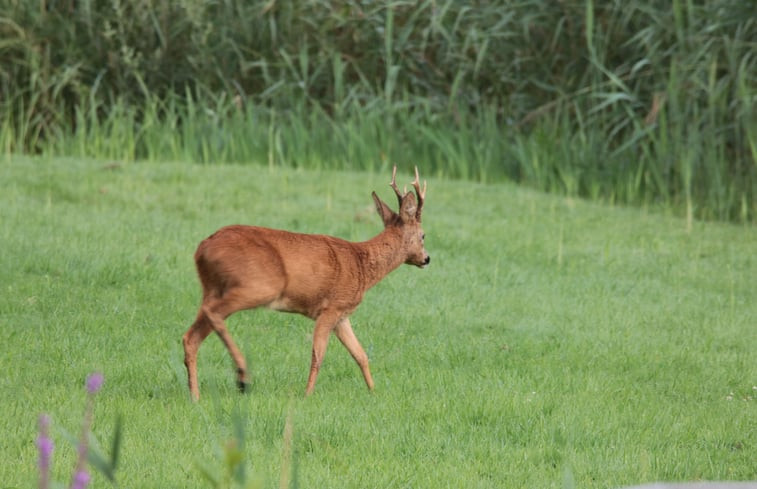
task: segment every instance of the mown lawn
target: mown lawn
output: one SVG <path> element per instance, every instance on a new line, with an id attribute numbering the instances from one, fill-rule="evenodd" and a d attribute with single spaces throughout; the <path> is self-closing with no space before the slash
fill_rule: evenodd
<path id="1" fill-rule="evenodd" d="M 659 210 L 608 207 L 536 193 L 510 185 L 483 185 L 430 178 L 423 223 L 432 266 L 424 270 L 402 267 L 369 292 L 353 318 L 354 329 L 370 356 L 377 391 L 370 396 L 350 355 L 333 339 L 313 397 L 302 399 L 310 358 L 311 322 L 298 316 L 262 311 L 239 313 L 228 320 L 232 334 L 248 357 L 253 383 L 249 396 L 236 394 L 230 360 L 217 337 L 207 339 L 198 357 L 202 400 L 191 404 L 186 387 L 180 338 L 195 316 L 200 292 L 191 257 L 198 242 L 223 224 L 247 223 L 363 240 L 381 230 L 369 195 L 373 189 L 392 204 L 389 173 L 312 172 L 253 166 L 205 166 L 180 163 L 121 164 L 107 161 L 13 157 L 0 162 L 0 323 L 5 333 L 0 352 L 0 458 L 0 488 L 33 487 L 36 483 L 36 424 L 39 413 L 51 413 L 55 443 L 53 476 L 67 485 L 76 454 L 62 430 L 77 434 L 85 401 L 84 380 L 91 371 L 103 371 L 106 383 L 97 398 L 93 433 L 106 448 L 118 413 L 124 417 L 124 432 L 117 478 L 120 487 L 208 487 L 199 466 L 220 472 L 235 416 L 244 420 L 247 477 L 265 487 L 278 487 L 284 471 L 298 487 L 587 487 L 606 488 L 658 480 L 757 479 L 757 299 L 757 227 L 695 222 L 692 226 Z M 91 487 L 108 487 L 108 480 L 96 473 Z M 401 162 L 402 181 L 411 180 L 409 163 Z M 284 433 L 288 418 L 292 442 Z"/>

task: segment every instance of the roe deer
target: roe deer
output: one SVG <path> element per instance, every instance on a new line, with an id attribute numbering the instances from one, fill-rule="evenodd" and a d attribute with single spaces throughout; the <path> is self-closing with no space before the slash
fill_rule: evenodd
<path id="1" fill-rule="evenodd" d="M 421 190 L 417 167 L 413 184 L 416 195 L 411 192 L 400 192 L 396 184 L 396 166 L 390 184 L 398 199 L 400 212 L 396 213 L 373 192 L 372 196 L 378 213 L 384 223 L 384 231 L 367 241 L 353 243 L 332 236 L 303 234 L 259 227 L 236 225 L 224 227 L 200 243 L 194 257 L 203 292 L 201 305 L 195 321 L 183 336 L 189 390 L 194 401 L 199 399 L 196 362 L 199 345 L 213 330 L 221 338 L 236 365 L 237 385 L 242 392 L 247 386 L 247 369 L 245 359 L 233 341 L 224 322 L 227 317 L 240 310 L 264 307 L 279 311 L 299 313 L 315 320 L 310 371 L 306 388 L 306 396 L 313 392 L 317 376 L 325 354 L 329 337 L 333 331 L 357 363 L 370 390 L 374 387 L 367 356 L 352 330 L 349 317 L 360 303 L 366 291 L 403 263 L 423 267 L 431 261 L 424 247 L 424 236 L 420 223 L 426 188 L 425 181 Z"/>

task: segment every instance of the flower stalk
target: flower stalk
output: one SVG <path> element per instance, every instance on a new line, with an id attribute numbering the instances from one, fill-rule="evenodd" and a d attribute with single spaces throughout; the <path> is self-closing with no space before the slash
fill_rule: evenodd
<path id="1" fill-rule="evenodd" d="M 54 444 L 52 440 L 49 436 L 49 431 L 50 419 L 48 415 L 44 414 L 39 417 L 39 435 L 36 442 L 39 452 L 39 485 L 40 489 L 48 489 L 50 480 L 50 465 Z"/>
<path id="2" fill-rule="evenodd" d="M 92 424 L 94 408 L 94 398 L 96 394 L 101 388 L 105 379 L 101 373 L 93 373 L 88 377 L 85 385 L 88 395 L 80 439 L 79 439 L 77 463 L 72 480 L 71 489 L 85 489 L 90 480 L 90 476 L 86 469 L 86 465 L 88 449 L 88 436 Z"/>

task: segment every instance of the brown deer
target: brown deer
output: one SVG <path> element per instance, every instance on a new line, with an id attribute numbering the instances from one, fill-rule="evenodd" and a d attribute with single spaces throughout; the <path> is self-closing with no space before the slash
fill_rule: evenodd
<path id="1" fill-rule="evenodd" d="M 384 224 L 384 231 L 367 241 L 353 243 L 332 236 L 303 234 L 260 227 L 236 225 L 224 227 L 200 243 L 194 257 L 203 292 L 201 305 L 195 321 L 183 336 L 189 390 L 194 401 L 200 399 L 197 375 L 197 352 L 202 341 L 213 331 L 221 338 L 236 365 L 237 385 L 242 392 L 247 386 L 247 369 L 244 357 L 233 341 L 223 321 L 237 311 L 260 307 L 301 314 L 315 320 L 310 371 L 306 388 L 306 396 L 313 392 L 317 376 L 325 354 L 329 337 L 333 331 L 357 363 L 370 390 L 374 387 L 367 356 L 351 328 L 349 317 L 360 303 L 366 291 L 403 263 L 423 267 L 431 261 L 424 247 L 424 236 L 420 223 L 426 188 L 425 181 L 421 190 L 417 167 L 413 184 L 416 195 L 411 192 L 400 192 L 396 184 L 396 166 L 390 184 L 398 199 L 399 213 L 395 212 L 373 192 L 372 196 L 378 213 Z"/>

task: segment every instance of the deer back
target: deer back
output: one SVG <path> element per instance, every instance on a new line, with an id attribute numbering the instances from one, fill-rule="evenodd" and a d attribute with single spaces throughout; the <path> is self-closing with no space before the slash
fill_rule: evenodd
<path id="1" fill-rule="evenodd" d="M 200 244 L 195 255 L 198 272 L 206 290 L 214 291 L 222 298 L 226 290 L 240 289 L 248 291 L 247 295 L 263 302 L 262 306 L 277 310 L 300 313 L 312 318 L 317 317 L 322 310 L 329 307 L 351 312 L 360 302 L 366 288 L 368 270 L 364 265 L 363 259 L 364 255 L 359 244 L 329 236 L 304 234 L 253 226 L 234 225 L 222 228 Z"/>

